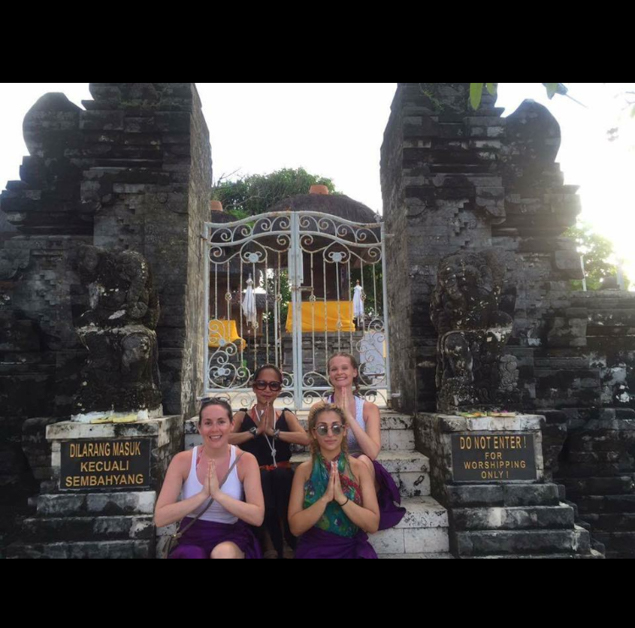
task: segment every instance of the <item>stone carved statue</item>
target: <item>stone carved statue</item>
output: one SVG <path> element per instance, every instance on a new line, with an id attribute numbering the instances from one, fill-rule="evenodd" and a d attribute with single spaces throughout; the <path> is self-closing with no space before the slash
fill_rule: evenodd
<path id="1" fill-rule="evenodd" d="M 120 412 L 159 408 L 161 401 L 157 340 L 155 330 L 159 315 L 158 297 L 153 285 L 150 268 L 141 254 L 131 251 L 115 254 L 93 246 L 83 246 L 79 255 L 79 273 L 82 284 L 88 291 L 90 307 L 79 317 L 77 331 L 83 344 L 90 352 L 75 405 L 77 414 L 113 410 Z"/>
<path id="2" fill-rule="evenodd" d="M 90 297 L 90 309 L 81 316 L 82 324 L 94 324 L 106 327 L 120 327 L 131 324 L 140 324 L 155 330 L 159 314 L 158 298 L 152 284 L 151 272 L 148 264 L 140 253 L 133 251 L 125 251 L 117 255 L 93 246 L 83 246 L 80 250 L 79 270 L 81 282 L 88 286 Z"/>
<path id="3" fill-rule="evenodd" d="M 431 318 L 439 336 L 436 381 L 439 412 L 452 414 L 460 410 L 496 408 L 512 409 L 519 401 L 517 360 L 511 355 L 503 355 L 503 350 L 511 334 L 513 319 L 499 308 L 505 270 L 492 251 L 480 253 L 461 253 L 445 257 L 439 265 L 436 285 L 431 301 Z"/>

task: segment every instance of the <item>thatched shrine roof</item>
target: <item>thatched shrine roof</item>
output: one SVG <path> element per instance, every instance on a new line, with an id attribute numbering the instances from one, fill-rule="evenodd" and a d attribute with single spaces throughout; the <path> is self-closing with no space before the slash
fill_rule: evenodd
<path id="1" fill-rule="evenodd" d="M 369 207 L 344 195 L 318 194 L 301 194 L 283 199 L 271 207 L 269 211 L 273 212 L 280 211 L 314 211 L 333 215 L 353 222 L 366 223 L 378 223 L 378 217 Z"/>

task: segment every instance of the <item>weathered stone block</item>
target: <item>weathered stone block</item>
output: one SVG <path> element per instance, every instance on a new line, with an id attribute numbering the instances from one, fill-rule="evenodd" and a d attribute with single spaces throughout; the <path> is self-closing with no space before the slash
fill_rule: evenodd
<path id="1" fill-rule="evenodd" d="M 404 539 L 405 553 L 443 553 L 449 551 L 449 545 L 448 532 L 446 528 L 429 528 L 427 529 L 404 529 Z"/>
<path id="2" fill-rule="evenodd" d="M 559 506 L 503 507 L 456 509 L 451 510 L 451 519 L 454 530 L 488 530 L 499 529 L 504 530 L 527 529 L 545 529 L 572 528 L 574 523 L 574 513 L 572 507 L 560 505 Z"/>
<path id="3" fill-rule="evenodd" d="M 560 478 L 559 481 L 566 486 L 567 492 L 573 495 L 625 495 L 631 493 L 635 490 L 635 482 L 632 474 L 614 477 L 597 477 L 575 478 Z"/>
<path id="4" fill-rule="evenodd" d="M 590 553 L 590 541 L 588 532 L 576 526 L 575 530 L 503 531 L 473 531 L 456 533 L 456 548 L 459 555 L 471 556 L 493 554 L 524 554 L 571 553 L 579 552 Z"/>
<path id="5" fill-rule="evenodd" d="M 42 517 L 26 519 L 23 523 L 23 538 L 40 542 L 106 540 L 114 540 L 134 538 L 145 539 L 154 538 L 153 516 L 144 515 L 138 516 L 100 517 Z"/>
<path id="6" fill-rule="evenodd" d="M 80 129 L 90 131 L 90 130 L 105 131 L 122 131 L 124 128 L 124 111 L 82 111 L 80 115 Z"/>

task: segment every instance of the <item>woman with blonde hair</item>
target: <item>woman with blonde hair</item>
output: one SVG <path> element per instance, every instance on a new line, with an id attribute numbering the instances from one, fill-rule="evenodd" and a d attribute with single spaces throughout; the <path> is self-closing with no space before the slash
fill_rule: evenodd
<path id="1" fill-rule="evenodd" d="M 347 419 L 348 427 L 348 448 L 352 456 L 356 457 L 365 465 L 374 481 L 381 515 L 379 529 L 383 530 L 397 525 L 406 513 L 405 508 L 399 506 L 401 499 L 398 488 L 389 472 L 377 460 L 381 447 L 380 413 L 377 405 L 359 396 L 359 366 L 354 356 L 344 352 L 338 352 L 330 356 L 327 365 L 327 371 L 333 392 L 328 401 L 341 408 Z"/>
<path id="2" fill-rule="evenodd" d="M 295 473 L 289 506 L 289 525 L 293 534 L 299 536 L 295 558 L 378 558 L 369 542 L 366 534 L 376 532 L 379 524 L 379 509 L 371 476 L 365 464 L 348 455 L 346 449 L 347 420 L 343 410 L 331 404 L 317 404 L 310 410 L 308 428 L 311 444 L 311 460 L 300 465 Z"/>

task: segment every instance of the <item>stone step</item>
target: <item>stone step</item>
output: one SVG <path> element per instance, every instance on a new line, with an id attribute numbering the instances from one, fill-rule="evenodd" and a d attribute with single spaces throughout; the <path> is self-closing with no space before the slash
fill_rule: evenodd
<path id="1" fill-rule="evenodd" d="M 498 530 L 466 531 L 453 533 L 458 554 L 462 557 L 467 556 L 518 554 L 529 554 L 590 553 L 590 541 L 589 532 L 578 526 L 574 526 L 574 530 Z"/>
<path id="2" fill-rule="evenodd" d="M 564 553 L 544 554 L 529 554 L 525 555 L 515 554 L 503 555 L 465 556 L 460 557 L 462 560 L 495 559 L 603 559 L 605 558 L 603 554 L 595 550 L 591 549 L 589 554 Z"/>
<path id="3" fill-rule="evenodd" d="M 91 559 L 154 558 L 155 546 L 154 539 L 150 540 L 127 540 L 92 542 L 66 542 L 44 543 L 17 543 L 7 547 L 7 559 L 37 559 L 41 558 L 58 559 Z"/>
<path id="4" fill-rule="evenodd" d="M 595 530 L 592 533 L 594 539 L 604 545 L 607 551 L 607 555 L 611 553 L 619 552 L 624 557 L 635 557 L 635 531 L 619 531 L 607 532 Z"/>
<path id="5" fill-rule="evenodd" d="M 632 494 L 635 489 L 635 474 L 625 474 L 620 476 L 608 477 L 563 478 L 559 478 L 558 482 L 562 483 L 566 488 L 568 494 L 574 502 L 578 496 L 593 495 L 625 495 Z"/>
<path id="6" fill-rule="evenodd" d="M 75 542 L 105 540 L 118 540 L 135 539 L 144 540 L 153 539 L 155 535 L 155 529 L 152 515 L 141 515 L 137 516 L 112 516 L 60 517 L 37 517 L 25 519 L 23 523 L 22 539 L 43 542 L 70 541 Z"/>
<path id="7" fill-rule="evenodd" d="M 483 507 L 504 506 L 508 507 L 525 506 L 558 506 L 561 500 L 558 485 L 554 484 L 467 484 L 446 486 L 446 495 L 448 506 L 452 508 L 471 507 Z"/>
<path id="8" fill-rule="evenodd" d="M 154 491 L 120 492 L 106 493 L 61 493 L 40 495 L 37 500 L 37 512 L 40 517 L 71 516 L 75 515 L 82 516 L 93 515 L 97 516 L 136 515 L 153 515 L 157 495 Z"/>
<path id="9" fill-rule="evenodd" d="M 406 514 L 400 523 L 395 527 L 381 531 L 369 536 L 369 541 L 379 555 L 390 554 L 437 554 L 449 552 L 448 527 L 447 511 L 435 500 L 429 497 L 404 499 L 401 505 L 406 508 Z"/>
<path id="10" fill-rule="evenodd" d="M 400 491 L 400 495 L 404 498 L 410 498 L 430 495 L 430 467 L 428 458 L 416 451 L 381 451 L 377 459 L 391 474 Z M 290 461 L 294 467 L 310 459 L 310 453 L 294 454 Z"/>
<path id="11" fill-rule="evenodd" d="M 571 529 L 574 524 L 574 509 L 563 503 L 557 506 L 532 506 L 453 509 L 450 514 L 453 530 L 459 531 L 470 530 L 492 530 L 496 529 L 505 530 L 530 529 Z"/>
<path id="12" fill-rule="evenodd" d="M 611 495 L 585 496 L 576 501 L 580 514 L 591 513 L 635 513 L 635 494 L 629 495 Z"/>
<path id="13" fill-rule="evenodd" d="M 595 532 L 603 531 L 610 532 L 631 532 L 635 533 L 635 513 L 609 513 L 601 514 L 587 513 L 583 515 L 584 521 L 589 524 L 594 532 L 593 534 L 595 537 Z"/>
<path id="14" fill-rule="evenodd" d="M 385 560 L 386 559 L 455 559 L 449 552 L 445 553 L 413 553 L 405 554 L 407 553 L 399 554 L 378 554 L 379 559 Z"/>
<path id="15" fill-rule="evenodd" d="M 620 551 L 616 552 L 610 551 L 606 551 L 606 559 L 635 559 L 635 551 L 627 552 Z"/>

